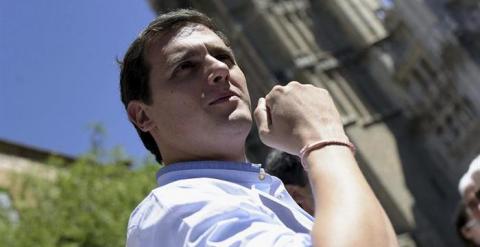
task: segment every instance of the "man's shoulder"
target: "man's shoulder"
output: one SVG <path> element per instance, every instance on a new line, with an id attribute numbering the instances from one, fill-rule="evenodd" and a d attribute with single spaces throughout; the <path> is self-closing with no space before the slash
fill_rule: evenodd
<path id="1" fill-rule="evenodd" d="M 145 198 L 134 210 L 131 214 L 128 224 L 127 238 L 132 241 L 138 237 L 132 237 L 138 234 L 152 236 L 149 232 L 160 226 L 166 226 L 177 227 L 182 221 L 186 221 L 190 216 L 195 215 L 203 217 L 221 209 L 229 209 L 248 205 L 255 207 L 260 207 L 261 202 L 254 190 L 248 188 L 234 183 L 222 180 L 210 178 L 190 178 L 188 179 L 181 179 L 153 189 Z"/>
<path id="2" fill-rule="evenodd" d="M 191 178 L 187 179 L 181 179 L 153 189 L 150 193 L 138 206 L 153 204 L 158 204 L 166 208 L 179 204 L 195 201 L 203 201 L 213 199 L 218 199 L 218 196 L 250 196 L 254 194 L 251 189 L 235 183 L 223 180 L 211 178 Z"/>
<path id="3" fill-rule="evenodd" d="M 245 200 L 258 200 L 255 192 L 248 188 L 238 184 L 218 179 L 210 178 L 191 178 L 187 179 L 181 179 L 153 189 L 139 205 L 134 210 L 131 215 L 129 225 L 134 223 L 151 216 L 154 211 L 157 217 L 161 217 L 169 211 L 181 206 L 192 205 L 200 203 L 207 203 L 211 201 L 217 201 L 222 198 L 229 200 L 233 199 L 237 200 L 241 199 Z"/>

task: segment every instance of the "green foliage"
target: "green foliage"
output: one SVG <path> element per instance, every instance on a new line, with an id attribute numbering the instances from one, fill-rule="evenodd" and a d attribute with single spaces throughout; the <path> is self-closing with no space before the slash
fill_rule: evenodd
<path id="1" fill-rule="evenodd" d="M 18 192 L 11 193 L 21 220 L 17 222 L 10 222 L 0 208 L 0 246 L 87 246 L 91 247 L 100 246 L 125 246 L 126 227 L 130 213 L 135 207 L 155 186 L 155 173 L 159 166 L 150 163 L 143 166 L 139 169 L 133 171 L 127 167 L 125 162 L 113 161 L 109 164 L 97 164 L 91 156 L 86 156 L 69 165 L 58 165 L 58 161 L 52 160 L 55 165 L 49 166 L 57 171 L 56 179 L 50 180 L 35 175 L 25 176 L 17 176 L 16 181 Z"/>

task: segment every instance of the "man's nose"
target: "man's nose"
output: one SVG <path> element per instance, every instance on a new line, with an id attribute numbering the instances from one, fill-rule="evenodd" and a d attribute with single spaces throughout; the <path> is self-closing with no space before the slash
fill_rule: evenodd
<path id="1" fill-rule="evenodd" d="M 229 69 L 228 65 L 224 62 L 212 56 L 208 55 L 207 59 L 209 63 L 208 80 L 209 84 L 213 85 L 214 84 L 223 83 L 229 80 Z"/>

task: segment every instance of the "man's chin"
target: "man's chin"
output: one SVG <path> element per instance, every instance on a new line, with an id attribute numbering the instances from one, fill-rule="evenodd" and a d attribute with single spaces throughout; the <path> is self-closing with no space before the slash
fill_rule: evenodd
<path id="1" fill-rule="evenodd" d="M 251 115 L 247 114 L 243 114 L 240 112 L 233 112 L 228 115 L 227 119 L 220 120 L 215 124 L 215 128 L 222 137 L 231 138 L 236 138 L 236 137 L 244 139 L 243 137 L 247 138 L 246 137 L 250 131 L 252 127 L 252 119 Z"/>
<path id="2" fill-rule="evenodd" d="M 246 112 L 234 111 L 229 115 L 228 120 L 231 124 L 233 124 L 237 126 L 245 126 L 248 130 L 251 128 L 253 121 L 252 117 L 249 111 L 247 114 Z"/>

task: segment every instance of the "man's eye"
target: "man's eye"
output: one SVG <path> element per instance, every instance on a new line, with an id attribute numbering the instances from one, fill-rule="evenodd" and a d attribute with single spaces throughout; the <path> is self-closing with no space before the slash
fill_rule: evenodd
<path id="1" fill-rule="evenodd" d="M 190 69 L 195 67 L 195 63 L 194 63 L 190 61 L 185 61 L 187 62 L 182 62 L 177 68 L 177 70 L 181 70 L 179 71 Z"/>
<path id="2" fill-rule="evenodd" d="M 216 55 L 215 58 L 230 65 L 236 64 L 235 63 L 235 62 L 232 56 L 228 54 L 218 54 L 220 55 Z"/>
<path id="3" fill-rule="evenodd" d="M 197 63 L 193 61 L 183 61 L 185 62 L 181 62 L 174 70 L 171 76 L 172 78 L 180 76 L 185 76 L 194 72 L 197 68 L 198 63 Z"/>

